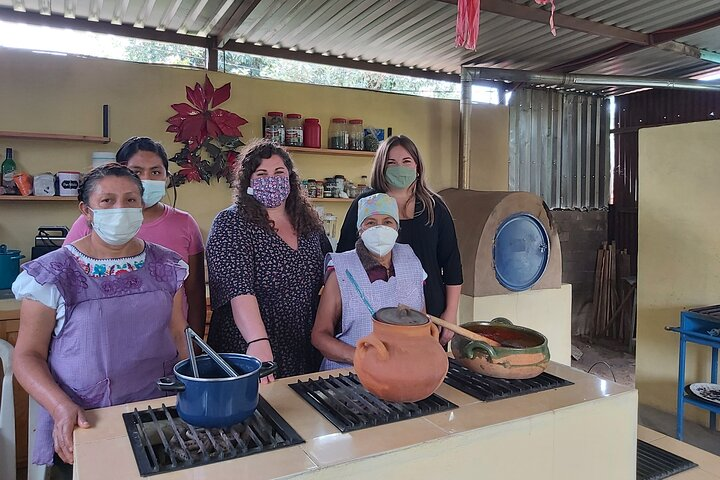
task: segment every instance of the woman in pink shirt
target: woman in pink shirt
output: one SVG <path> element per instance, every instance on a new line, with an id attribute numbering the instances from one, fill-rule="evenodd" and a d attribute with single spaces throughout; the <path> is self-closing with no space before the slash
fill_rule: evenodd
<path id="1" fill-rule="evenodd" d="M 143 201 L 143 223 L 137 235 L 141 239 L 161 245 L 178 253 L 189 266 L 189 274 L 184 283 L 184 291 L 186 299 L 187 322 L 198 335 L 204 336 L 206 317 L 206 299 L 204 265 L 204 249 L 202 237 L 197 223 L 189 213 L 169 206 L 159 202 L 164 197 L 168 173 L 168 159 L 165 150 L 161 144 L 147 137 L 130 137 L 116 153 L 116 162 L 128 166 L 141 180 L 144 188 Z M 91 229 L 84 216 L 80 216 L 72 226 L 64 244 L 68 244 L 91 233 Z"/>

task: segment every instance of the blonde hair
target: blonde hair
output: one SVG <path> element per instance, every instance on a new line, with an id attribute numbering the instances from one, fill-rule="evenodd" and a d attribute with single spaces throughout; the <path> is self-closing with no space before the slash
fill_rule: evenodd
<path id="1" fill-rule="evenodd" d="M 427 225 L 433 226 L 435 218 L 434 210 L 436 193 L 429 188 L 425 180 L 424 171 L 424 166 L 419 152 L 413 141 L 404 135 L 398 136 L 391 136 L 380 144 L 373 161 L 371 177 L 371 187 L 378 192 L 387 193 L 392 187 L 385 177 L 385 171 L 387 167 L 390 149 L 399 145 L 408 151 L 415 162 L 417 167 L 417 178 L 412 187 L 412 193 L 420 202 L 422 206 L 421 210 L 414 212 L 416 217 L 427 210 L 428 216 L 428 221 Z M 412 195 L 408 203 L 413 200 Z M 407 203 L 403 207 L 407 207 Z"/>

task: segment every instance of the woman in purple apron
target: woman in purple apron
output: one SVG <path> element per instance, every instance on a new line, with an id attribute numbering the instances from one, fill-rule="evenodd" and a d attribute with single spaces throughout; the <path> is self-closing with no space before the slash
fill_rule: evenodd
<path id="1" fill-rule="evenodd" d="M 38 415 L 36 440 L 32 461 L 37 464 L 52 464 L 54 452 L 56 464 L 73 462 L 73 431 L 75 427 L 90 428 L 84 410 L 155 398 L 163 395 L 155 386 L 156 379 L 172 373 L 172 368 L 178 360 L 187 356 L 183 330 L 186 324 L 182 308 L 182 297 L 178 293 L 187 275 L 187 265 L 178 254 L 160 246 L 142 241 L 135 236 L 142 223 L 142 183 L 131 170 L 118 164 L 108 164 L 93 170 L 82 180 L 79 191 L 80 210 L 93 227 L 90 234 L 62 248 L 23 265 L 23 271 L 12 286 L 17 299 L 22 299 L 20 326 L 14 358 L 16 378 L 42 407 Z"/>
<path id="2" fill-rule="evenodd" d="M 396 307 L 401 303 L 424 312 L 425 306 L 423 285 L 426 275 L 419 260 L 408 245 L 395 244 L 398 234 L 399 217 L 397 202 L 387 194 L 379 193 L 359 200 L 357 227 L 360 235 L 353 250 L 342 253 L 328 254 L 326 258 L 326 280 L 312 333 L 312 343 L 324 356 L 320 370 L 352 367 L 356 341 L 372 332 L 372 317 L 370 310 L 376 311 L 386 307 Z"/>

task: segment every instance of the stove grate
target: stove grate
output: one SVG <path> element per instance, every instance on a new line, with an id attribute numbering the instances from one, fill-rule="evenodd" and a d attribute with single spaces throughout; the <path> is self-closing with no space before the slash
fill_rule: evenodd
<path id="1" fill-rule="evenodd" d="M 123 418 L 138 467 L 140 475 L 144 477 L 223 461 L 299 444 L 305 442 L 297 433 L 261 396 L 257 408 L 251 417 L 236 425 L 224 429 L 195 427 L 179 418 L 175 407 L 167 407 L 163 404 L 161 408 L 140 411 L 136 409 L 132 412 L 123 414 Z"/>
<path id="2" fill-rule="evenodd" d="M 321 377 L 291 384 L 290 387 L 342 432 L 348 432 L 450 410 L 458 406 L 435 394 L 419 402 L 409 403 L 387 402 L 376 397 L 364 388 L 355 374 L 342 374 L 337 376 Z"/>
<path id="3" fill-rule="evenodd" d="M 455 360 L 450 358 L 450 366 L 445 383 L 482 401 L 490 401 L 519 396 L 574 384 L 573 383 L 545 372 L 535 378 L 522 380 L 516 380 L 500 379 L 481 375 L 468 369 Z"/>

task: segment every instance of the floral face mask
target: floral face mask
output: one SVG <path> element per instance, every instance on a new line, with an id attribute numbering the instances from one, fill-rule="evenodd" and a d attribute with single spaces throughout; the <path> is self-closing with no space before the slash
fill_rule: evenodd
<path id="1" fill-rule="evenodd" d="M 281 205 L 287 198 L 290 192 L 290 184 L 288 176 L 268 176 L 251 179 L 250 186 L 247 193 L 253 196 L 267 208 L 275 208 Z"/>

